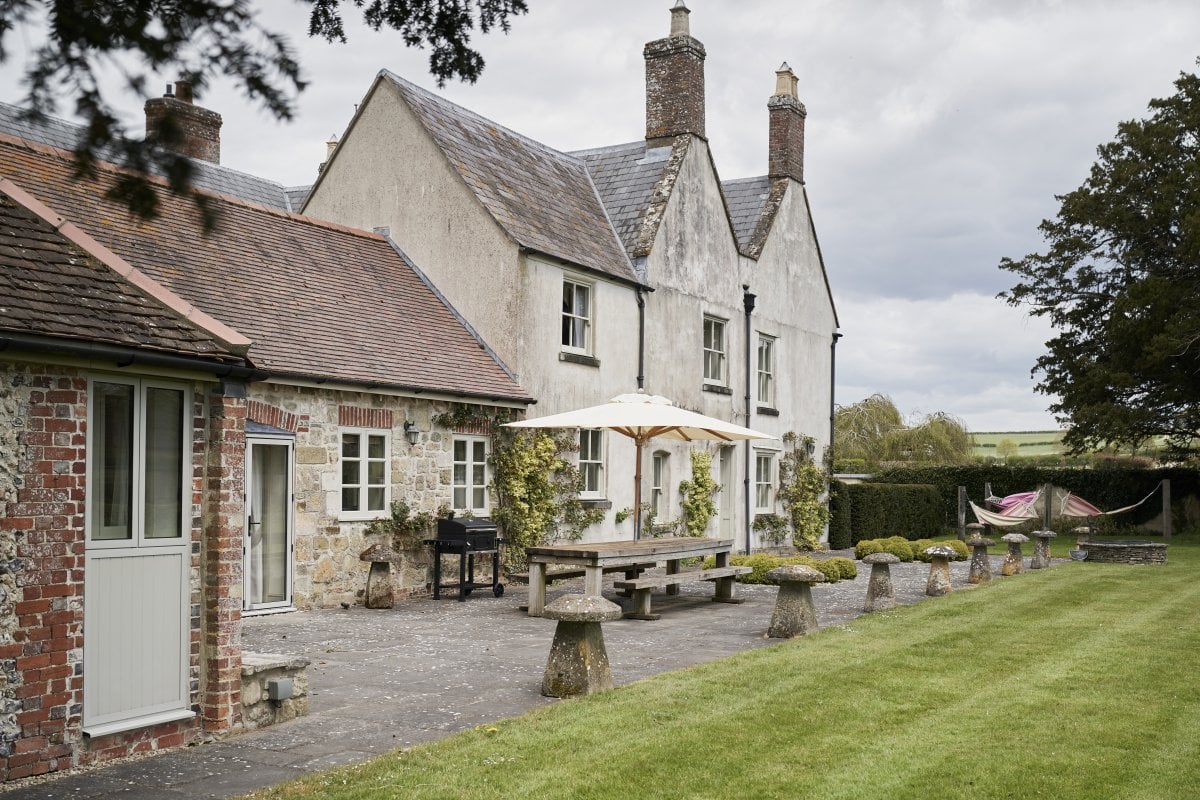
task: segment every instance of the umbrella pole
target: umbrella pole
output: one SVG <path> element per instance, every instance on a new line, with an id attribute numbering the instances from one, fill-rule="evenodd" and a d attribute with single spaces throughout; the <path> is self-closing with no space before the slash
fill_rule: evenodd
<path id="1" fill-rule="evenodd" d="M 642 455 L 643 441 L 639 438 L 635 440 L 635 478 L 634 509 L 635 529 L 634 536 L 635 540 L 640 539 L 642 516 L 642 509 L 640 500 L 641 494 L 642 468 Z"/>

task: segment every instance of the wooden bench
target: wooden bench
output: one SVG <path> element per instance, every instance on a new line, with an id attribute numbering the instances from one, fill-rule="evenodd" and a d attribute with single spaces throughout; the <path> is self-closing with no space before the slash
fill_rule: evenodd
<path id="1" fill-rule="evenodd" d="M 661 615 L 651 613 L 651 594 L 654 589 L 672 587 L 688 581 L 715 581 L 714 602 L 739 603 L 744 601 L 733 596 L 733 585 L 735 576 L 752 572 L 751 567 L 739 566 L 728 566 L 707 569 L 686 571 L 654 576 L 644 576 L 629 580 L 615 582 L 614 587 L 619 590 L 633 591 L 634 609 L 624 614 L 625 619 L 658 620 Z"/>
<path id="2" fill-rule="evenodd" d="M 581 568 L 561 568 L 557 569 L 546 569 L 546 583 L 550 584 L 556 581 L 584 577 L 587 570 Z M 613 566 L 602 568 L 605 574 L 617 572 L 623 572 L 629 580 L 638 577 L 641 573 L 656 566 L 656 562 L 649 562 L 625 566 Z M 513 573 L 508 576 L 511 580 L 527 583 L 529 582 L 529 572 Z"/>

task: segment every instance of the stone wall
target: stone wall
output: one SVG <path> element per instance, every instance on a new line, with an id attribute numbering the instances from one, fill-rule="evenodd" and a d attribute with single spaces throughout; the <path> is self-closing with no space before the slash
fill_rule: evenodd
<path id="1" fill-rule="evenodd" d="M 1086 561 L 1104 563 L 1153 564 L 1165 564 L 1167 560 L 1167 544 L 1160 542 L 1113 541 L 1103 542 L 1083 541 L 1078 543 L 1078 547 L 1088 553 Z"/>
<path id="2" fill-rule="evenodd" d="M 390 433 L 391 451 L 390 475 L 391 501 L 405 501 L 414 512 L 436 512 L 439 506 L 451 502 L 452 431 L 434 428 L 432 416 L 450 410 L 451 403 L 388 395 L 269 384 L 251 386 L 250 419 L 260 415 L 277 420 L 294 420 L 296 462 L 294 474 L 295 511 L 294 604 L 299 608 L 337 607 L 341 603 L 362 604 L 369 565 L 358 557 L 372 542 L 364 536 L 367 521 L 341 519 L 340 437 L 342 425 L 348 421 L 364 427 L 379 426 Z M 416 550 L 402 563 L 391 567 L 396 599 L 428 593 L 432 572 L 430 554 Z M 406 421 L 415 422 L 420 434 L 416 444 L 409 445 L 403 426 Z"/>
<path id="3" fill-rule="evenodd" d="M 304 670 L 310 662 L 307 658 L 246 652 L 242 654 L 241 679 L 241 721 L 246 729 L 252 730 L 287 721 L 307 714 L 309 710 L 308 683 Z M 270 683 L 277 680 L 292 680 L 292 697 L 281 700 L 271 700 L 269 696 Z"/>

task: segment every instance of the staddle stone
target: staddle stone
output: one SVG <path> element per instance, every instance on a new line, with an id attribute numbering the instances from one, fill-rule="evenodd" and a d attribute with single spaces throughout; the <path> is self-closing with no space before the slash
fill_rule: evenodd
<path id="1" fill-rule="evenodd" d="M 811 594 L 811 584 L 825 581 L 825 575 L 814 568 L 803 565 L 786 565 L 770 570 L 766 575 L 767 579 L 779 583 L 779 590 L 768 633 L 768 638 L 790 638 L 817 631 L 816 613 Z"/>
<path id="2" fill-rule="evenodd" d="M 935 545 L 924 549 L 924 554 L 931 557 L 930 571 L 927 583 L 926 592 L 927 596 L 940 596 L 948 593 L 952 590 L 949 567 L 949 561 L 958 554 L 953 548 L 942 545 Z"/>
<path id="3" fill-rule="evenodd" d="M 896 603 L 890 573 L 890 565 L 901 561 L 898 556 L 884 551 L 868 555 L 862 559 L 864 563 L 872 565 L 864 608 L 867 613 L 895 608 Z"/>
<path id="4" fill-rule="evenodd" d="M 1027 536 L 1017 533 L 1003 535 L 1002 540 L 1008 543 L 1008 548 L 1005 559 L 1000 573 L 1005 576 L 1010 576 L 1022 573 L 1024 568 L 1021 545 L 1029 540 Z"/>
<path id="5" fill-rule="evenodd" d="M 994 544 L 993 540 L 976 533 L 965 542 L 972 548 L 972 552 L 968 582 L 975 584 L 989 582 L 991 578 L 990 560 L 988 554 L 988 547 Z"/>
<path id="6" fill-rule="evenodd" d="M 1048 568 L 1051 563 L 1051 558 L 1049 550 L 1049 543 L 1052 538 L 1056 538 L 1057 534 L 1049 530 L 1039 530 L 1031 532 L 1034 539 L 1034 553 L 1030 563 L 1030 569 L 1039 569 Z"/>
<path id="7" fill-rule="evenodd" d="M 545 607 L 544 617 L 558 620 L 542 683 L 541 694 L 551 697 L 566 697 L 590 694 L 612 688 L 612 677 L 601 628 L 602 622 L 620 619 L 622 615 L 621 607 L 599 596 L 583 595 L 564 595 Z"/>

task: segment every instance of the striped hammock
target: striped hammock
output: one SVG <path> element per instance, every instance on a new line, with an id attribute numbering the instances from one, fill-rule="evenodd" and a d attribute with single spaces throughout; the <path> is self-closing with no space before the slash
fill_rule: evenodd
<path id="1" fill-rule="evenodd" d="M 983 524 L 1004 527 L 1019 525 L 1041 516 L 1035 507 L 1041 496 L 1041 490 L 1010 495 L 993 501 L 998 507 L 998 511 L 991 511 L 981 508 L 972 502 L 969 503 L 978 522 Z M 1161 481 L 1149 494 L 1137 503 L 1109 511 L 1102 511 L 1091 503 L 1068 492 L 1064 492 L 1057 500 L 1057 513 L 1051 516 L 1060 516 L 1084 518 L 1119 514 L 1133 509 L 1143 504 L 1158 491 L 1161 485 Z"/>

